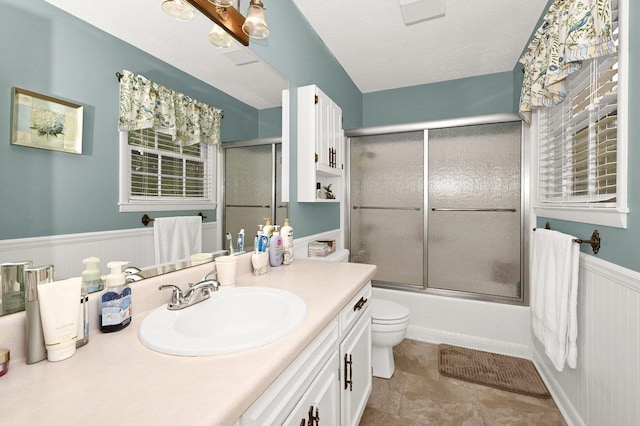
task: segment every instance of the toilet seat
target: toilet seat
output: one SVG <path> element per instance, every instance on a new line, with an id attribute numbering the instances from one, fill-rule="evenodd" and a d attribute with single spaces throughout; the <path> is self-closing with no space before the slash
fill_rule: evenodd
<path id="1" fill-rule="evenodd" d="M 407 322 L 409 315 L 409 308 L 394 302 L 386 300 L 372 298 L 371 303 L 371 315 L 373 324 L 377 324 L 382 325 L 389 324 L 389 325 Z"/>

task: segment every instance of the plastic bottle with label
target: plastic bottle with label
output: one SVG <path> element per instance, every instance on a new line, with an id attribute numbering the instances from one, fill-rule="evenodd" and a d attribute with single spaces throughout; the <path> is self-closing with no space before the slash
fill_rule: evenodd
<path id="1" fill-rule="evenodd" d="M 101 293 L 99 301 L 100 329 L 103 332 L 113 332 L 121 330 L 130 324 L 132 314 L 131 305 L 132 301 L 130 288 L 126 282 L 122 267 L 130 262 L 123 261 L 115 261 L 107 264 L 110 270 L 110 274 L 104 277 L 105 283 L 105 290 Z"/>
<path id="2" fill-rule="evenodd" d="M 287 217 L 284 222 L 284 226 L 281 228 L 280 232 L 283 242 L 283 264 L 287 265 L 293 263 L 294 257 L 293 247 L 294 231 L 290 225 L 290 221 Z"/>

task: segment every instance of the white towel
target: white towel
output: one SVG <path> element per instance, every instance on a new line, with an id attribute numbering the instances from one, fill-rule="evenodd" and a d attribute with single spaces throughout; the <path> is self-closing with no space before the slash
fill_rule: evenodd
<path id="1" fill-rule="evenodd" d="M 555 231 L 538 228 L 534 233 L 531 272 L 531 299 L 532 327 L 535 335 L 545 347 L 545 352 L 559 372 L 563 370 L 565 362 L 572 368 L 576 368 L 577 360 L 577 303 L 579 260 L 579 245 L 572 241 L 575 237 Z"/>
<path id="2" fill-rule="evenodd" d="M 172 261 L 181 260 L 187 258 L 192 254 L 201 252 L 202 242 L 202 218 L 199 216 L 180 216 L 176 217 L 155 218 L 154 224 L 155 261 L 157 265 Z"/>

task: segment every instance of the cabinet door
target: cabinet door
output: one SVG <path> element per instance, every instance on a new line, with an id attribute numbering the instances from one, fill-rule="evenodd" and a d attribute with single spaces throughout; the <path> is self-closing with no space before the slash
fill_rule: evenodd
<path id="1" fill-rule="evenodd" d="M 310 386 L 283 425 L 296 426 L 320 426 L 322 425 L 333 426 L 340 424 L 340 419 L 338 389 L 339 385 L 338 372 L 339 365 L 337 352 L 334 352 L 323 368 L 318 374 Z"/>
<path id="2" fill-rule="evenodd" d="M 344 133 L 342 127 L 342 112 L 339 106 L 334 102 L 315 85 L 311 85 L 298 88 L 298 105 L 297 109 L 298 121 L 297 127 L 298 131 L 298 202 L 339 202 L 342 198 Z M 328 197 L 322 190 L 319 198 L 316 193 L 316 187 L 318 183 L 323 187 L 330 187 L 335 198 Z"/>
<path id="3" fill-rule="evenodd" d="M 370 310 L 368 307 L 353 328 L 345 337 L 340 345 L 341 383 L 341 426 L 358 426 L 371 392 L 372 384 L 371 355 L 371 321 Z"/>
<path id="4" fill-rule="evenodd" d="M 321 91 L 317 88 L 316 120 L 316 142 L 317 166 L 318 170 L 330 174 L 337 175 L 341 174 L 342 167 L 341 140 L 343 138 L 342 121 L 342 113 L 340 107 Z"/>

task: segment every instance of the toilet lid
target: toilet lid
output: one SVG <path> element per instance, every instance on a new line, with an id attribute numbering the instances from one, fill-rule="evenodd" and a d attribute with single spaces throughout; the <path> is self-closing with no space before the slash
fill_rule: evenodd
<path id="1" fill-rule="evenodd" d="M 382 299 L 371 299 L 371 313 L 373 321 L 379 320 L 386 321 L 394 321 L 403 320 L 409 316 L 409 309 L 403 305 L 390 301 Z"/>

